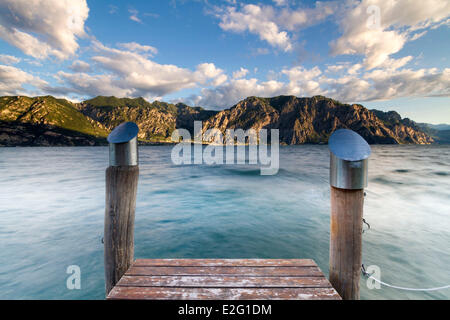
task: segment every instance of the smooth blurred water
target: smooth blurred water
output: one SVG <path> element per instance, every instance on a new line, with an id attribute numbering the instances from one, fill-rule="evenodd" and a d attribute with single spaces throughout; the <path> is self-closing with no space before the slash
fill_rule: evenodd
<path id="1" fill-rule="evenodd" d="M 313 258 L 324 272 L 328 273 L 329 235 L 329 186 L 328 182 L 329 156 L 327 146 L 305 146 L 280 147 L 280 170 L 277 176 L 261 176 L 257 166 L 228 165 L 218 166 L 195 165 L 175 166 L 170 159 L 171 146 L 140 147 L 140 175 L 136 213 L 135 254 L 136 258 Z M 104 172 L 108 163 L 108 150 L 104 147 L 68 147 L 64 148 L 0 148 L 0 299 L 104 299 L 104 288 L 102 239 L 104 212 Z M 450 146 L 374 146 L 369 169 L 370 178 L 365 207 L 365 217 L 372 227 L 363 237 L 363 260 L 366 265 L 379 265 L 383 281 L 406 287 L 432 287 L 450 284 L 450 183 Z M 393 289 L 369 290 L 363 278 L 361 293 L 363 299 L 450 299 L 450 290 L 428 293 L 398 291 Z M 81 269 L 81 290 L 68 290 L 66 286 L 66 268 L 77 264 Z"/>

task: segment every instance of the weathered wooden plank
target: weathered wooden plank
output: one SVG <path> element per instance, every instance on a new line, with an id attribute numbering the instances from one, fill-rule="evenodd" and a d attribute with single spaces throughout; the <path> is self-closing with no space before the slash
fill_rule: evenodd
<path id="1" fill-rule="evenodd" d="M 135 262 L 110 293 L 107 299 L 164 299 L 168 300 L 191 299 L 206 299 L 227 300 L 244 299 L 248 300 L 297 299 L 315 300 L 330 299 L 341 299 L 313 260 L 285 259 L 162 259 L 142 259 Z"/>
<path id="2" fill-rule="evenodd" d="M 148 299 L 155 300 L 340 300 L 339 296 L 333 288 L 240 288 L 180 288 L 158 287 L 129 287 L 115 286 L 108 296 L 108 299 L 129 299 L 144 300 Z"/>
<path id="3" fill-rule="evenodd" d="M 199 276 L 208 275 L 224 275 L 247 276 L 245 277 L 254 276 L 295 276 L 322 277 L 323 275 L 318 267 L 230 267 L 153 267 L 137 267 L 133 265 L 126 273 L 127 276 L 164 275 L 195 275 Z"/>
<path id="4" fill-rule="evenodd" d="M 125 275 L 117 284 L 117 286 L 152 287 L 216 287 L 261 288 L 265 287 L 270 288 L 331 288 L 331 285 L 325 277 L 247 277 L 225 276 L 213 276 L 209 275 L 199 276 L 129 276 Z"/>
<path id="5" fill-rule="evenodd" d="M 316 263 L 310 259 L 138 259 L 132 264 L 137 267 L 150 266 L 222 266 L 245 266 L 249 267 L 268 266 L 287 266 L 310 267 L 317 267 Z"/>

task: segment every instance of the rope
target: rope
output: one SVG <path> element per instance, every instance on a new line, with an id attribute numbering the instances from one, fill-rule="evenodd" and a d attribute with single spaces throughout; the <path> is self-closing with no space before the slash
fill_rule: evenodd
<path id="1" fill-rule="evenodd" d="M 392 288 L 400 290 L 411 291 L 436 291 L 450 288 L 450 285 L 442 286 L 443 287 L 425 288 L 410 288 L 397 286 L 386 283 L 380 280 L 375 278 L 370 274 L 365 271 L 365 268 L 363 264 L 362 267 L 362 272 L 364 276 L 377 282 L 382 285 Z"/>
<path id="2" fill-rule="evenodd" d="M 365 276 L 369 279 L 371 279 L 380 284 L 390 288 L 407 291 L 421 291 L 426 292 L 442 290 L 446 289 L 450 289 L 450 285 L 440 286 L 442 287 L 424 288 L 411 288 L 392 285 L 384 282 L 380 280 L 373 277 L 373 274 L 369 274 L 366 270 L 364 264 L 362 264 L 362 266 L 361 270 L 364 276 Z M 367 225 L 368 227 L 367 231 L 371 228 L 369 223 L 364 219 L 363 218 L 363 223 Z M 366 192 L 364 192 L 364 197 L 366 197 Z M 363 230 L 363 234 L 364 232 L 366 230 Z"/>

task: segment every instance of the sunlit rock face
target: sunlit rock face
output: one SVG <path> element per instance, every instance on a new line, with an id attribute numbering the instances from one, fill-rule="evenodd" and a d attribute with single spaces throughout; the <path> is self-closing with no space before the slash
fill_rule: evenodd
<path id="1" fill-rule="evenodd" d="M 101 145 L 106 144 L 105 136 L 116 126 L 125 121 L 133 121 L 140 127 L 139 138 L 143 143 L 160 142 L 170 142 L 172 132 L 177 128 L 188 129 L 192 134 L 195 121 L 203 121 L 202 132 L 214 128 L 220 130 L 225 137 L 226 129 L 255 129 L 258 133 L 260 129 L 279 129 L 280 143 L 290 145 L 313 143 L 326 143 L 332 132 L 340 128 L 348 128 L 357 132 L 372 144 L 429 144 L 434 142 L 431 131 L 409 119 L 402 119 L 400 115 L 394 111 L 386 112 L 375 110 L 369 110 L 360 105 L 349 105 L 321 96 L 316 96 L 309 98 L 299 98 L 292 96 L 281 96 L 270 98 L 248 97 L 232 107 L 219 112 L 207 110 L 200 107 L 191 107 L 181 103 L 173 104 L 156 101 L 151 103 L 142 98 L 97 97 L 80 103 L 73 103 L 69 101 L 48 96 L 35 98 L 16 96 L 18 97 L 0 97 L 0 146 L 29 145 L 51 146 L 56 145 Z"/>
<path id="2" fill-rule="evenodd" d="M 412 121 L 408 119 L 403 119 L 397 114 L 385 113 L 381 111 L 371 111 L 360 105 L 349 105 L 321 96 L 315 96 L 311 98 L 299 98 L 292 96 L 281 96 L 272 98 L 264 98 L 250 97 L 240 102 L 231 108 L 220 112 L 206 121 L 203 128 L 204 131 L 215 127 L 225 133 L 226 129 L 240 128 L 245 129 L 279 129 L 281 142 L 287 144 L 322 143 L 326 143 L 331 133 L 340 128 L 347 128 L 356 131 L 370 143 L 395 144 L 411 143 L 416 144 L 428 144 L 433 142 L 433 138 L 425 133 Z"/>

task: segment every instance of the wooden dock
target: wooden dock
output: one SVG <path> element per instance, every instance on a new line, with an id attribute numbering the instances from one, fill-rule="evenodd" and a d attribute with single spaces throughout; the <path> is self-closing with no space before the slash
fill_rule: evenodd
<path id="1" fill-rule="evenodd" d="M 105 291 L 107 299 L 161 299 L 172 300 L 185 299 L 248 300 L 299 299 L 310 300 L 333 299 L 358 300 L 360 296 L 360 281 L 362 253 L 362 235 L 364 192 L 368 179 L 368 158 L 371 152 L 370 147 L 364 139 L 355 132 L 345 129 L 336 130 L 329 139 L 330 159 L 331 212 L 330 229 L 330 283 L 325 277 L 314 261 L 294 259 L 289 260 L 261 259 L 148 259 L 134 261 L 134 223 L 139 172 L 137 136 L 139 129 L 135 123 L 127 122 L 121 124 L 112 131 L 108 137 L 109 144 L 109 166 L 106 171 L 104 242 Z"/>
<path id="2" fill-rule="evenodd" d="M 307 259 L 140 259 L 135 261 L 109 293 L 106 299 L 115 300 L 129 299 L 143 300 L 147 299 L 154 300 L 294 300 L 338 300 L 342 299 L 313 260 Z"/>

